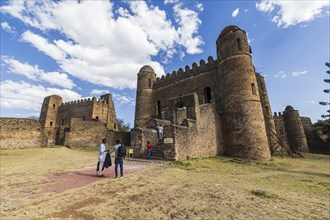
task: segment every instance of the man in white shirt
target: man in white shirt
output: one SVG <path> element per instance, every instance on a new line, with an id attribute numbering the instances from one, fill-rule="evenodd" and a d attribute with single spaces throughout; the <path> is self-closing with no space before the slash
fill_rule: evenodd
<path id="1" fill-rule="evenodd" d="M 104 175 L 102 173 L 104 163 L 106 155 L 106 148 L 105 143 L 106 145 L 107 141 L 106 139 L 103 139 L 102 142 L 99 147 L 99 153 L 98 157 L 99 161 L 98 174 L 99 177 L 103 177 Z"/>
<path id="2" fill-rule="evenodd" d="M 161 142 L 163 138 L 163 128 L 161 124 L 158 126 L 157 125 L 157 129 L 159 142 Z"/>

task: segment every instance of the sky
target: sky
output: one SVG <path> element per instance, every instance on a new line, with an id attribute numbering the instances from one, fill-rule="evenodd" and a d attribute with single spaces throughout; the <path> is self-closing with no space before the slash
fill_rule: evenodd
<path id="1" fill-rule="evenodd" d="M 56 94 L 61 96 L 65 102 L 94 96 L 98 98 L 103 94 L 112 93 L 117 115 L 132 126 L 134 122 L 136 87 L 136 78 L 140 68 L 145 65 L 150 65 L 159 77 L 173 71 L 204 59 L 211 55 L 216 59 L 216 39 L 223 28 L 229 25 L 236 25 L 247 32 L 250 45 L 252 49 L 252 59 L 257 71 L 264 75 L 273 112 L 283 111 L 286 105 L 290 105 L 299 110 L 300 115 L 310 117 L 314 123 L 326 113 L 327 107 L 319 105 L 319 101 L 330 101 L 329 96 L 322 91 L 329 86 L 322 80 L 328 77 L 325 62 L 330 62 L 330 17 L 330 2 L 326 0 L 283 1 L 273 0 L 243 1 L 228 0 L 214 1 L 181 1 L 177 0 L 151 1 L 86 1 L 82 0 L 56 1 L 15 1 L 0 0 L 1 26 L 1 66 L 0 97 L 1 117 L 39 117 L 41 105 L 45 96 Z"/>

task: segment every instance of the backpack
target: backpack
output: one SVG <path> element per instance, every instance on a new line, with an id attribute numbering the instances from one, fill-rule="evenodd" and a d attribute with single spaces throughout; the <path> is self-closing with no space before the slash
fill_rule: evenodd
<path id="1" fill-rule="evenodd" d="M 117 157 L 122 158 L 126 156 L 126 149 L 124 145 L 122 145 L 118 148 Z"/>

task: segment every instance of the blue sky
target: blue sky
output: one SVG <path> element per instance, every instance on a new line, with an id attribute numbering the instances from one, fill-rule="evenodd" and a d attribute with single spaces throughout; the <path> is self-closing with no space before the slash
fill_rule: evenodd
<path id="1" fill-rule="evenodd" d="M 301 115 L 310 117 L 314 123 L 328 109 L 319 105 L 318 101 L 329 101 L 329 96 L 322 92 L 328 85 L 322 81 L 327 77 L 325 62 L 329 62 L 330 36 L 329 1 L 278 1 L 270 0 L 248 1 L 180 1 L 176 0 L 154 1 L 13 1 L 1 1 L 1 117 L 20 117 L 39 116 L 41 104 L 45 96 L 53 94 L 61 95 L 66 102 L 86 97 L 98 96 L 108 92 L 112 93 L 118 117 L 133 125 L 135 108 L 136 74 L 143 65 L 151 65 L 159 76 L 198 62 L 202 59 L 206 60 L 209 55 L 216 57 L 215 42 L 220 32 L 225 26 L 235 24 L 246 31 L 253 51 L 253 61 L 256 68 L 265 78 L 273 112 L 283 111 L 288 104 L 299 110 Z"/>

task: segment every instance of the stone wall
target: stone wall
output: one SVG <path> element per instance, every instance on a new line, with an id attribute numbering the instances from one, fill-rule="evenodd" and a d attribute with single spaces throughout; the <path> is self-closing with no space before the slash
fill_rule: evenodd
<path id="1" fill-rule="evenodd" d="M 118 139 L 123 145 L 130 146 L 130 132 L 120 132 L 112 131 L 107 129 L 106 124 L 98 121 L 85 121 L 80 118 L 71 118 L 70 129 L 65 135 L 64 145 L 72 147 L 97 147 L 101 143 L 102 139 L 106 138 L 110 146 L 115 145 L 115 141 Z"/>
<path id="2" fill-rule="evenodd" d="M 72 118 L 70 124 L 70 128 L 69 132 L 67 132 L 64 145 L 72 147 L 96 147 L 101 143 L 102 139 L 106 138 L 107 134 L 107 129 L 104 123 L 99 122 L 95 121 L 85 121 L 80 118 Z"/>
<path id="3" fill-rule="evenodd" d="M 312 125 L 310 118 L 306 117 L 301 117 L 301 121 L 304 129 L 304 133 L 305 133 L 308 145 L 309 151 L 313 153 L 330 154 L 330 144 L 325 141 L 319 137 L 316 130 Z"/>
<path id="4" fill-rule="evenodd" d="M 131 130 L 131 146 L 134 148 L 133 155 L 135 158 L 143 158 L 147 155 L 147 151 L 146 147 L 147 141 L 149 141 L 154 145 L 158 142 L 157 139 L 158 141 L 157 131 L 154 129 L 147 129 L 139 128 L 135 128 Z"/>
<path id="5" fill-rule="evenodd" d="M 176 150 L 177 159 L 181 160 L 189 158 L 211 157 L 219 154 L 223 152 L 223 147 L 221 134 L 220 130 L 217 126 L 217 120 L 218 120 L 214 105 L 210 104 L 207 104 L 199 106 L 200 111 L 199 111 L 197 116 L 197 120 L 186 119 L 182 124 L 187 126 L 173 126 L 174 132 L 174 142 Z M 164 138 L 165 138 L 167 134 L 168 133 L 164 134 Z"/>
<path id="6" fill-rule="evenodd" d="M 0 149 L 9 149 L 32 148 L 43 147 L 47 146 L 47 138 L 42 130 L 40 122 L 36 120 L 31 119 L 15 118 L 0 118 Z"/>

